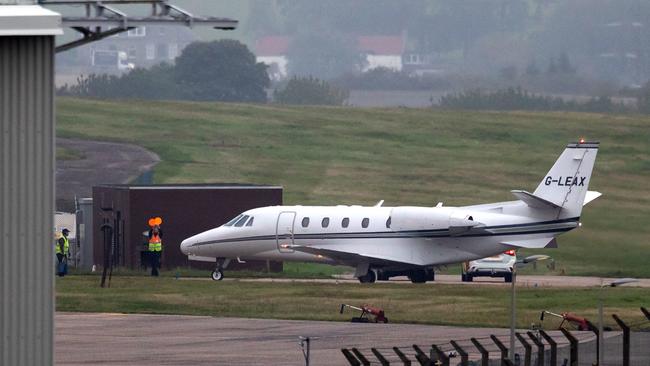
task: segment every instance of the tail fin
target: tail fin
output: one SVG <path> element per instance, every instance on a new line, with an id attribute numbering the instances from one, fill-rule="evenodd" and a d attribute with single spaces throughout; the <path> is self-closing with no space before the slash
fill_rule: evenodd
<path id="1" fill-rule="evenodd" d="M 595 161 L 599 145 L 599 142 L 583 142 L 569 143 L 563 152 L 545 177 L 540 183 L 532 195 L 549 202 L 561 208 L 558 214 L 558 218 L 566 218 L 579 217 L 581 213 Z"/>

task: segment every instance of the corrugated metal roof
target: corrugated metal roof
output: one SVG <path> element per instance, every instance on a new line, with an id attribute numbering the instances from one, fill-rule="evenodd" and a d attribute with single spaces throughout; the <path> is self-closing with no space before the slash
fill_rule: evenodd
<path id="1" fill-rule="evenodd" d="M 16 36 L 39 35 L 59 35 L 63 34 L 61 22 L 61 15 L 50 10 L 37 5 L 0 5 L 0 36 Z"/>
<path id="2" fill-rule="evenodd" d="M 271 185 L 264 185 L 241 183 L 201 183 L 197 184 L 167 184 L 145 185 L 119 184 L 102 184 L 97 187 L 104 187 L 124 189 L 143 190 L 154 190 L 177 189 L 181 190 L 186 189 L 283 189 L 283 186 Z"/>

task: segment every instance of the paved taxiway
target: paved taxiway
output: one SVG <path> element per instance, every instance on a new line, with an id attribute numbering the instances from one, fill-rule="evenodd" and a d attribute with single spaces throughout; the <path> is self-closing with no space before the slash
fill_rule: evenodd
<path id="1" fill-rule="evenodd" d="M 304 365 L 304 359 L 297 341 L 299 336 L 312 336 L 311 359 L 313 365 L 342 365 L 346 363 L 339 349 L 343 347 L 356 347 L 368 351 L 370 347 L 403 346 L 407 353 L 411 344 L 415 342 L 424 348 L 437 340 L 442 344 L 450 339 L 466 339 L 496 334 L 506 340 L 508 329 L 467 328 L 421 325 L 393 324 L 364 324 L 341 322 L 301 321 L 260 319 L 220 318 L 198 316 L 132 315 L 97 313 L 56 313 L 55 361 L 57 365 L 288 365 Z M 386 351 L 394 360 L 395 355 Z"/>
<path id="2" fill-rule="evenodd" d="M 499 351 L 488 338 L 492 333 L 508 344 L 508 328 L 473 328 L 404 324 L 367 324 L 335 322 L 232 318 L 219 318 L 199 316 L 156 315 L 97 313 L 56 313 L 55 361 L 58 366 L 77 365 L 273 365 L 305 365 L 304 359 L 298 343 L 298 336 L 311 336 L 311 365 L 343 365 L 347 364 L 339 349 L 356 347 L 373 360 L 369 349 L 376 346 L 388 360 L 397 364 L 398 358 L 391 350 L 392 345 L 399 347 L 411 360 L 415 361 L 411 344 L 416 343 L 424 350 L 428 350 L 431 344 L 438 344 L 450 351 L 449 340 L 457 340 L 470 354 L 470 359 L 479 360 L 478 351 L 470 345 L 469 338 L 478 338 L 495 357 Z M 635 333 L 632 343 L 634 364 L 647 365 L 650 360 L 646 345 L 650 338 L 650 333 Z M 595 336 L 590 332 L 573 332 L 581 342 L 581 364 L 590 365 L 595 359 Z M 606 350 L 610 358 L 615 358 L 620 352 L 621 332 L 615 331 L 606 335 Z M 557 331 L 548 331 L 558 342 L 558 356 L 562 359 L 568 357 L 567 341 Z M 524 350 L 518 345 L 518 354 Z"/>
<path id="3" fill-rule="evenodd" d="M 601 277 L 555 276 L 518 275 L 516 281 L 517 287 L 566 287 L 570 288 L 583 287 L 596 287 L 601 285 Z M 292 282 L 303 283 L 360 283 L 350 275 L 342 275 L 335 279 L 298 279 L 276 278 L 230 278 L 226 277 L 224 280 L 232 280 L 246 282 L 267 282 L 288 283 Z M 436 274 L 436 279 L 432 282 L 427 282 L 427 285 L 444 284 L 481 285 L 510 286 L 510 283 L 506 284 L 502 278 L 495 278 L 483 277 L 474 279 L 474 282 L 461 282 L 460 275 L 444 275 Z M 650 279 L 638 279 L 638 282 L 631 283 L 624 285 L 627 287 L 637 287 L 650 288 Z M 387 282 L 379 281 L 378 283 L 412 284 L 406 277 L 396 277 Z M 196 278 L 181 278 L 184 280 L 211 280 L 206 274 L 206 277 Z M 602 283 L 607 284 L 617 278 L 602 278 Z"/>

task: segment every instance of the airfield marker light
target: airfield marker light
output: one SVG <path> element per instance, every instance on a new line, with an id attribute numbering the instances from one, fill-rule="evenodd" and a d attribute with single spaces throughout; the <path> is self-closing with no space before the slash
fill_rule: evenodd
<path id="1" fill-rule="evenodd" d="M 579 141 L 580 145 L 581 144 L 585 143 L 585 139 L 584 138 L 580 138 Z"/>

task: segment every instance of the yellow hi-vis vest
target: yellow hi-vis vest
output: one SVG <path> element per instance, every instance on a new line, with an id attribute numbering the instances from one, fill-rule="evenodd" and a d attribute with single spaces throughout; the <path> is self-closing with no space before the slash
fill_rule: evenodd
<path id="1" fill-rule="evenodd" d="M 159 252 L 162 251 L 162 242 L 160 236 L 156 234 L 153 234 L 151 238 L 149 240 L 148 247 L 149 251 L 155 252 Z"/>
<path id="2" fill-rule="evenodd" d="M 57 241 L 55 247 L 55 253 L 58 254 L 62 254 L 67 255 L 67 254 L 69 251 L 69 242 L 67 237 L 63 236 L 62 237 L 64 240 L 64 245 L 63 252 L 61 252 L 61 248 L 59 243 L 57 239 Z"/>

